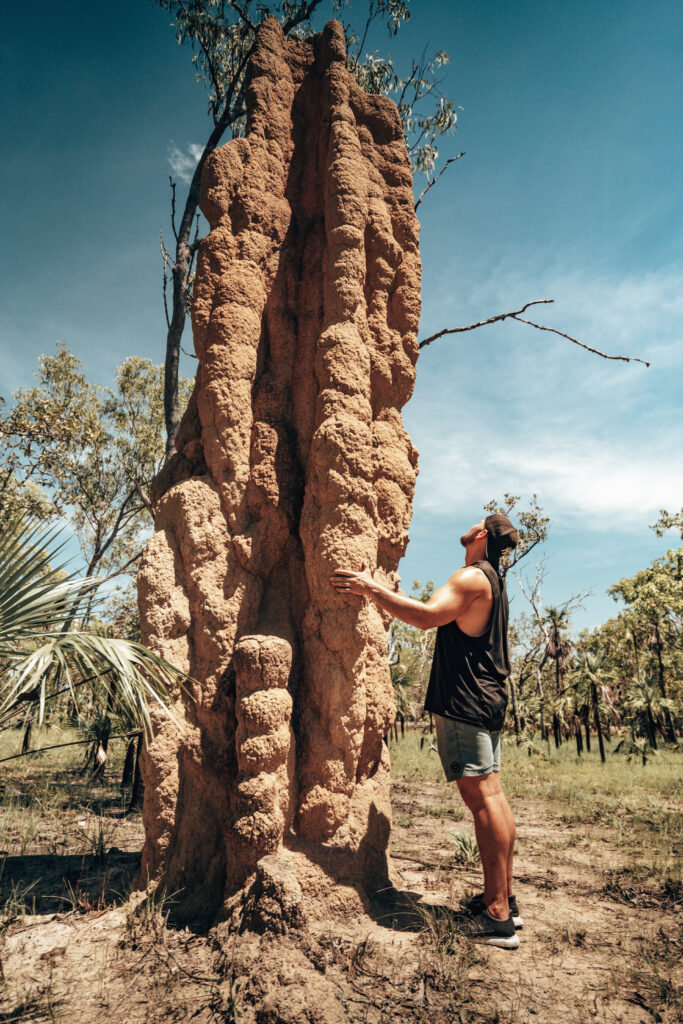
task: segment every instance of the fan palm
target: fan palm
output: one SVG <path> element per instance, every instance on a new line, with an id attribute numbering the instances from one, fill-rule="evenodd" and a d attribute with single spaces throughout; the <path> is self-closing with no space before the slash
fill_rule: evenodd
<path id="1" fill-rule="evenodd" d="M 414 686 L 412 679 L 402 664 L 397 663 L 390 666 L 390 674 L 393 690 L 396 708 L 396 719 L 400 722 L 402 735 L 405 731 L 405 718 L 413 716 L 414 706 L 408 694 L 408 690 Z"/>
<path id="2" fill-rule="evenodd" d="M 673 701 L 668 698 L 664 698 L 657 694 L 652 686 L 645 682 L 635 680 L 623 701 L 625 717 L 635 739 L 637 735 L 645 735 L 653 749 L 657 750 L 656 731 L 657 720 L 663 718 L 668 710 L 670 715 L 674 709 Z"/>
<path id="3" fill-rule="evenodd" d="M 63 568 L 51 564 L 65 544 L 55 545 L 59 531 L 45 528 L 21 516 L 5 524 L 0 540 L 0 721 L 13 717 L 20 703 L 29 701 L 38 707 L 38 725 L 43 723 L 46 701 L 59 692 L 69 691 L 74 703 L 78 702 L 77 687 L 84 683 L 96 681 L 105 688 L 110 706 L 116 705 L 125 716 L 137 722 L 148 738 L 152 731 L 151 705 L 155 705 L 172 718 L 173 691 L 183 687 L 184 674 L 141 644 L 129 640 L 110 638 L 70 629 L 82 600 L 92 598 L 104 579 L 67 577 Z"/>
<path id="4" fill-rule="evenodd" d="M 605 682 L 610 676 L 606 655 L 599 656 L 589 651 L 582 650 L 577 659 L 577 669 L 582 683 L 588 688 L 599 745 L 601 761 L 605 764 L 605 757 L 602 726 L 601 721 L 602 704 L 607 701 L 609 692 Z"/>

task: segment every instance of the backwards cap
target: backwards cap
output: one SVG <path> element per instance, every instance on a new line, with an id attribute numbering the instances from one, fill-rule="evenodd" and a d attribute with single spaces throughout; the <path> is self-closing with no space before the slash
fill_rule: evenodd
<path id="1" fill-rule="evenodd" d="M 518 532 L 507 517 L 498 513 L 490 514 L 483 523 L 488 534 L 486 550 L 486 558 L 498 571 L 500 556 L 503 550 L 516 547 L 518 543 Z"/>

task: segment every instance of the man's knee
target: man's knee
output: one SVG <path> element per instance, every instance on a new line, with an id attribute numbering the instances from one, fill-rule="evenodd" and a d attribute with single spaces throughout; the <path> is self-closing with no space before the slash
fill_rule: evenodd
<path id="1" fill-rule="evenodd" d="M 498 772 L 492 772 L 486 775 L 472 776 L 465 776 L 456 781 L 462 798 L 469 809 L 474 811 L 480 808 L 489 797 L 498 795 L 502 791 Z"/>

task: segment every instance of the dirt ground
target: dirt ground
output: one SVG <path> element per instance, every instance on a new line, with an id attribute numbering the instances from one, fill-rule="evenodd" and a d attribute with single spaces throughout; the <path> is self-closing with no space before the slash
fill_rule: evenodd
<path id="1" fill-rule="evenodd" d="M 101 815 L 73 822 L 89 840 L 80 854 L 59 852 L 47 822 L 21 854 L 6 855 L 0 884 L 4 905 L 2 924 L 0 1022 L 39 1021 L 184 1021 L 265 1024 L 392 1024 L 400 1022 L 491 1024 L 606 1022 L 673 1024 L 681 1015 L 681 887 L 656 856 L 646 873 L 636 861 L 651 848 L 681 812 L 677 800 L 643 797 L 640 817 L 630 825 L 628 808 L 616 805 L 610 820 L 598 794 L 591 818 L 589 801 L 578 809 L 554 782 L 512 795 L 518 827 L 516 893 L 524 923 L 517 951 L 478 946 L 454 932 L 440 907 L 457 907 L 461 898 L 479 889 L 481 876 L 468 835 L 471 826 L 453 791 L 439 781 L 432 765 L 431 776 L 408 768 L 394 780 L 392 853 L 396 884 L 412 907 L 420 900 L 420 909 L 392 914 L 378 905 L 374 918 L 311 922 L 307 933 L 282 937 L 196 933 L 172 927 L 172 905 L 153 894 L 128 893 L 142 839 L 139 816 L 117 816 L 112 806 L 104 836 Z M 680 854 L 680 822 L 668 849 Z"/>

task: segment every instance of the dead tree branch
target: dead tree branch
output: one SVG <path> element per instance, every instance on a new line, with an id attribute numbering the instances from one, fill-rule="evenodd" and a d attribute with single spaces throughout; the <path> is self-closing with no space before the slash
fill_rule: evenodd
<path id="1" fill-rule="evenodd" d="M 619 355 L 612 355 L 606 354 L 556 329 L 541 325 L 517 316 L 512 317 L 519 321 L 542 331 L 550 332 L 564 338 L 590 352 L 608 360 L 631 362 L 638 362 L 647 367 L 651 366 L 649 362 L 637 357 L 627 357 Z"/>
<path id="2" fill-rule="evenodd" d="M 171 191 L 171 225 L 175 239 L 178 240 L 178 235 L 176 225 L 176 184 L 170 175 L 169 180 Z"/>
<path id="3" fill-rule="evenodd" d="M 464 151 L 458 154 L 454 157 L 448 159 L 441 170 L 432 181 L 427 184 L 420 194 L 414 206 L 415 212 L 429 190 L 435 185 L 451 163 L 456 161 L 465 155 L 466 155 Z"/>
<path id="4" fill-rule="evenodd" d="M 163 267 L 163 280 L 162 287 L 163 301 L 166 323 L 170 329 L 170 318 L 168 304 L 168 269 L 170 262 L 170 255 L 163 241 L 163 232 L 160 232 L 160 249 L 162 257 Z"/>
<path id="5" fill-rule="evenodd" d="M 551 304 L 554 300 L 543 299 L 545 300 L 533 300 L 527 303 L 519 310 L 497 315 L 469 325 L 439 331 L 420 342 L 418 347 L 421 349 L 442 337 L 449 334 L 462 333 L 508 319 L 513 319 L 543 331 L 553 333 L 605 359 L 628 362 L 638 362 L 649 368 L 650 363 L 637 357 L 632 357 L 609 355 L 578 340 L 559 330 L 538 324 L 522 317 L 522 313 L 531 306 L 538 304 Z"/>

